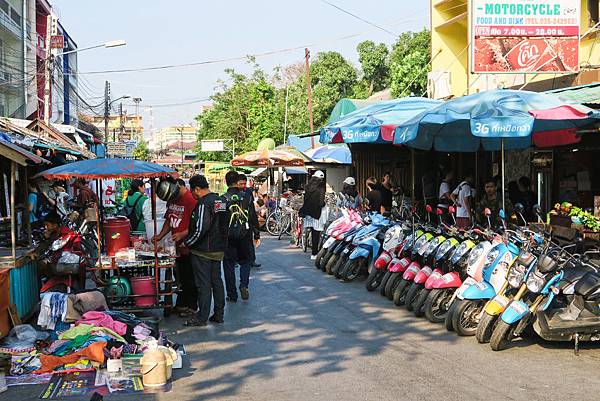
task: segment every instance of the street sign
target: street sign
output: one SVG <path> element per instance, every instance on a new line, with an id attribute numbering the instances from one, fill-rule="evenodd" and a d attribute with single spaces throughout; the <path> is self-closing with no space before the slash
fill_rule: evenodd
<path id="1" fill-rule="evenodd" d="M 472 0 L 471 12 L 472 73 L 527 73 L 531 74 L 550 73 L 573 73 L 579 71 L 580 0 Z"/>
<path id="2" fill-rule="evenodd" d="M 106 145 L 107 149 L 107 153 L 114 156 L 127 156 L 127 146 L 125 143 L 119 142 L 108 142 Z"/>
<path id="3" fill-rule="evenodd" d="M 224 151 L 225 145 L 223 140 L 202 140 L 201 143 L 201 151 L 204 152 L 212 152 L 210 151 L 220 152 Z"/>
<path id="4" fill-rule="evenodd" d="M 64 49 L 64 36 L 62 35 L 53 35 L 52 34 L 50 43 L 51 45 L 51 49 Z"/>

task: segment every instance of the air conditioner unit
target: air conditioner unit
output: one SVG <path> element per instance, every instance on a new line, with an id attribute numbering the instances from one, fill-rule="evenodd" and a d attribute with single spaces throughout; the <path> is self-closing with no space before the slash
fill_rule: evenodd
<path id="1" fill-rule="evenodd" d="M 450 71 L 432 71 L 428 73 L 427 89 L 428 97 L 434 99 L 441 99 L 446 98 L 452 95 L 451 79 L 451 75 Z"/>

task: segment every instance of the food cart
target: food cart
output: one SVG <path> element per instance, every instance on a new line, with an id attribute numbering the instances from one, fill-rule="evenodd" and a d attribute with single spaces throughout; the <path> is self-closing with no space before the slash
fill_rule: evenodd
<path id="1" fill-rule="evenodd" d="M 98 238 L 98 259 L 94 258 L 87 269 L 98 287 L 103 287 L 104 293 L 111 309 L 135 312 L 151 309 L 163 309 L 165 314 L 169 314 L 173 306 L 173 296 L 176 290 L 173 272 L 175 265 L 175 254 L 160 251 L 157 243 L 148 244 L 139 238 L 131 241 L 129 222 L 125 217 L 117 218 L 106 218 L 102 205 L 96 212 L 96 219 Z M 156 196 L 157 178 L 173 176 L 178 174 L 173 170 L 158 164 L 134 160 L 113 158 L 89 160 L 67 164 L 41 172 L 37 175 L 49 179 L 78 179 L 95 180 L 102 194 L 102 180 L 117 178 L 149 178 L 151 182 L 151 197 L 153 228 L 152 232 L 157 233 Z M 106 228 L 101 231 L 101 224 Z"/>

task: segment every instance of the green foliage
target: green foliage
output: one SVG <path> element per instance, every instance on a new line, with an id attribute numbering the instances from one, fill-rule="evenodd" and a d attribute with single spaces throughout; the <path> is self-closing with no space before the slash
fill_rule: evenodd
<path id="1" fill-rule="evenodd" d="M 146 161 L 150 160 L 150 152 L 147 146 L 147 143 L 143 140 L 141 140 L 134 149 L 132 153 L 133 157 L 138 160 Z"/>
<path id="2" fill-rule="evenodd" d="M 220 81 L 216 92 L 212 97 L 213 107 L 196 118 L 199 124 L 198 142 L 204 139 L 234 139 L 237 154 L 256 149 L 259 142 L 265 138 L 272 138 L 278 146 L 283 142 L 286 101 L 286 87 L 288 92 L 287 111 L 287 135 L 306 133 L 310 131 L 306 75 L 303 65 L 299 63 L 283 68 L 276 68 L 272 76 L 267 75 L 250 57 L 249 61 L 253 67 L 253 72 L 248 75 L 238 73 L 232 69 L 225 70 L 226 80 Z M 317 130 L 326 123 L 335 104 L 342 98 L 366 98 L 376 91 L 391 87 L 394 96 L 407 96 L 412 92 L 419 95 L 425 91 L 430 54 L 429 47 L 429 31 L 402 33 L 390 52 L 385 44 L 377 44 L 371 41 L 361 42 L 357 47 L 360 65 L 359 71 L 339 53 L 331 51 L 318 53 L 313 59 L 310 67 L 313 104 L 314 129 Z M 231 155 L 226 152 L 200 152 L 199 146 L 196 150 L 200 160 L 229 161 Z"/>
<path id="3" fill-rule="evenodd" d="M 412 93 L 417 96 L 421 96 L 426 92 L 427 84 L 427 74 L 430 70 L 430 34 L 429 30 L 425 29 L 420 32 L 406 32 L 401 34 L 394 46 L 390 58 L 390 75 L 392 95 L 396 97 L 408 96 Z"/>
<path id="4" fill-rule="evenodd" d="M 368 97 L 375 91 L 379 91 L 383 89 L 387 86 L 389 78 L 388 55 L 388 49 L 386 45 L 382 43 L 376 45 L 373 41 L 368 40 L 360 43 L 357 47 L 357 51 L 359 55 L 359 62 L 360 62 L 363 75 L 363 79 L 368 87 L 366 96 L 361 97 Z M 364 84 L 360 87 L 364 89 Z"/>

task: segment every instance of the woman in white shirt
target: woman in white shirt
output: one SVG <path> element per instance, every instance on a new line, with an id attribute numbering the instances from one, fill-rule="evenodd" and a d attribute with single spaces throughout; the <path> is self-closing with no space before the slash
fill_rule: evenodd
<path id="1" fill-rule="evenodd" d="M 464 179 L 455 190 L 451 194 L 452 201 L 456 204 L 456 223 L 459 228 L 466 228 L 471 226 L 472 194 L 471 184 L 473 180 L 473 173 L 467 173 Z"/>

